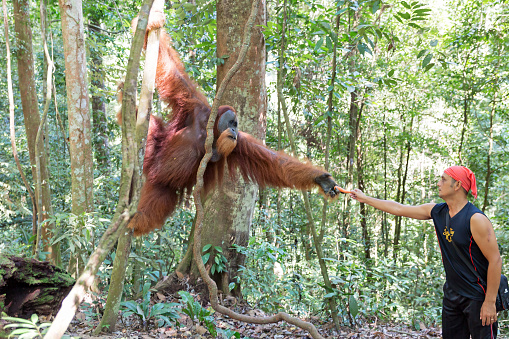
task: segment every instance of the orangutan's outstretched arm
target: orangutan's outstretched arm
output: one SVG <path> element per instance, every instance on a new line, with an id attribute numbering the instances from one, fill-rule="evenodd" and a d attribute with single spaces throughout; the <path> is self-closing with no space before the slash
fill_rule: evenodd
<path id="1" fill-rule="evenodd" d="M 329 173 L 309 163 L 304 163 L 297 159 L 282 152 L 277 152 L 270 149 L 249 134 L 240 132 L 237 141 L 237 146 L 227 159 L 231 174 L 236 167 L 239 168 L 243 176 L 256 182 L 262 187 L 267 186 L 293 188 L 301 190 L 308 190 L 318 186 L 326 196 L 335 197 L 339 192 L 336 187 L 337 185 Z"/>

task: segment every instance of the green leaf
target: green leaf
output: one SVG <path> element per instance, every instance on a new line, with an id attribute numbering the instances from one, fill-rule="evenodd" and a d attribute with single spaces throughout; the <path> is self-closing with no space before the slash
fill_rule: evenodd
<path id="1" fill-rule="evenodd" d="M 395 71 L 393 68 L 390 72 L 389 70 L 388 76 L 391 77 L 394 75 Z"/>
<path id="2" fill-rule="evenodd" d="M 347 11 L 348 9 L 349 8 L 344 8 L 336 12 L 335 16 L 336 14 L 336 16 L 341 14 Z"/>
<path id="3" fill-rule="evenodd" d="M 352 296 L 351 294 L 349 302 L 350 315 L 351 314 L 354 319 L 359 312 L 358 305 L 358 304 L 356 299 L 353 294 Z"/>
<path id="4" fill-rule="evenodd" d="M 142 318 L 143 320 L 147 320 L 145 318 L 145 313 L 139 304 L 138 306 L 137 304 L 136 314 Z"/>
<path id="5" fill-rule="evenodd" d="M 422 63 L 422 67 L 425 68 L 429 63 L 432 59 L 434 54 L 430 53 L 423 59 Z"/>
<path id="6" fill-rule="evenodd" d="M 316 44 L 314 50 L 315 53 L 318 49 L 320 49 L 323 44 L 324 41 L 323 36 Z"/>
<path id="7" fill-rule="evenodd" d="M 420 16 L 424 15 L 426 16 L 432 13 L 428 13 L 431 12 L 431 9 L 427 9 L 428 8 L 424 9 L 420 9 L 414 10 L 414 12 L 413 13 L 417 15 L 422 15 Z"/>
<path id="8" fill-rule="evenodd" d="M 186 9 L 184 10 L 190 11 L 195 8 L 195 5 L 191 3 L 183 3 L 182 6 Z"/>
<path id="9" fill-rule="evenodd" d="M 438 40 L 436 39 L 433 40 L 429 42 L 431 43 L 429 43 L 431 47 L 434 47 L 438 45 Z"/>
<path id="10" fill-rule="evenodd" d="M 223 251 L 222 247 L 218 246 L 216 246 L 214 247 L 217 252 L 222 253 Z"/>
<path id="11" fill-rule="evenodd" d="M 384 79 L 384 81 L 383 79 L 384 83 L 390 86 L 396 86 L 397 84 L 398 83 L 394 80 L 390 79 Z"/>
<path id="12" fill-rule="evenodd" d="M 332 292 L 327 294 L 323 297 L 325 298 L 328 299 L 326 298 L 331 298 L 337 295 L 335 292 Z"/>
<path id="13" fill-rule="evenodd" d="M 371 10 L 373 14 L 377 12 L 379 10 L 380 6 L 380 1 L 378 0 L 374 2 L 372 6 Z"/>
<path id="14" fill-rule="evenodd" d="M 18 323 L 16 324 L 8 324 L 3 327 L 6 328 L 12 328 L 10 327 L 17 328 L 32 329 L 36 329 L 37 327 L 37 326 L 33 324 L 28 324 Z"/>
<path id="15" fill-rule="evenodd" d="M 3 318 L 2 316 L 2 320 L 6 320 L 6 321 L 22 323 L 33 325 L 34 324 L 30 321 L 25 319 L 13 317 L 4 316 Z"/>
<path id="16" fill-rule="evenodd" d="M 436 64 L 433 63 L 429 63 L 431 64 L 428 64 L 424 70 L 424 72 L 426 72 L 430 69 Z"/>
<path id="17" fill-rule="evenodd" d="M 209 250 L 212 246 L 212 244 L 208 244 L 204 246 L 202 250 L 202 252 L 205 252 Z"/>
<path id="18" fill-rule="evenodd" d="M 409 21 L 408 25 L 414 28 L 418 29 L 422 29 L 422 27 L 414 23 L 410 22 Z"/>
<path id="19" fill-rule="evenodd" d="M 206 264 L 208 262 L 210 255 L 210 253 L 208 253 L 204 255 L 203 254 L 202 259 L 203 263 Z"/>
<path id="20" fill-rule="evenodd" d="M 417 57 L 417 58 L 421 58 L 428 50 L 426 49 L 421 50 L 418 54 Z"/>
<path id="21" fill-rule="evenodd" d="M 407 2 L 403 1 L 401 3 L 405 8 L 410 9 L 411 9 L 411 7 Z"/>
<path id="22" fill-rule="evenodd" d="M 326 38 L 326 45 L 327 49 L 331 50 L 333 47 L 332 40 L 328 35 Z"/>
<path id="23" fill-rule="evenodd" d="M 360 46 L 362 44 L 363 46 L 364 51 L 370 53 L 368 54 L 372 55 L 372 51 L 371 50 L 366 44 L 362 43 L 359 43 Z"/>
<path id="24" fill-rule="evenodd" d="M 321 23 L 320 21 L 320 25 L 327 30 L 330 30 L 331 28 L 330 23 L 326 21 L 322 21 Z"/>
<path id="25" fill-rule="evenodd" d="M 362 55 L 365 55 L 363 54 L 367 51 L 366 50 L 364 46 L 367 46 L 362 43 L 361 43 L 357 45 L 357 48 Z"/>
<path id="26" fill-rule="evenodd" d="M 397 14 L 403 18 L 407 20 L 409 20 L 411 18 L 410 14 L 403 12 L 398 12 Z"/>
<path id="27" fill-rule="evenodd" d="M 11 336 L 26 334 L 30 333 L 35 330 L 29 330 L 22 328 L 24 329 L 18 329 L 14 330 L 10 333 L 10 337 Z"/>

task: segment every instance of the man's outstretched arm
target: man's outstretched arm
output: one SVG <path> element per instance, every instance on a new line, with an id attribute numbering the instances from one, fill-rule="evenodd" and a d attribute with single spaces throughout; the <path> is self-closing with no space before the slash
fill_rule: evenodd
<path id="1" fill-rule="evenodd" d="M 436 203 L 429 203 L 421 205 L 415 206 L 404 205 L 396 202 L 395 201 L 383 200 L 367 196 L 362 191 L 358 189 L 354 189 L 350 195 L 350 197 L 362 203 L 365 203 L 375 208 L 394 215 L 407 217 L 422 220 L 426 220 L 431 218 L 431 211 L 435 204 Z"/>

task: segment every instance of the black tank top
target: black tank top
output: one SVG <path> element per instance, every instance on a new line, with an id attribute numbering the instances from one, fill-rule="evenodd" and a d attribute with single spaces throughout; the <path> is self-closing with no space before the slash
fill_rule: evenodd
<path id="1" fill-rule="evenodd" d="M 485 297 L 485 287 L 466 265 L 458 254 L 452 242 L 452 238 L 459 250 L 467 260 L 471 262 L 485 283 L 487 279 L 488 260 L 484 256 L 473 238 L 470 227 L 470 220 L 472 216 L 477 213 L 483 214 L 479 209 L 469 202 L 468 202 L 459 213 L 450 219 L 449 232 L 447 232 L 446 226 L 446 213 L 450 213 L 447 203 L 441 203 L 434 206 L 431 212 L 431 216 L 434 222 L 446 275 L 446 282 L 449 287 L 462 296 L 475 300 L 483 301 Z"/>

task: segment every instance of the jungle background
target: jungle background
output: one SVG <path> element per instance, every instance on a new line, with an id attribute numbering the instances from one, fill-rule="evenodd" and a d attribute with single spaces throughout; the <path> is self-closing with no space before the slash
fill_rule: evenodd
<path id="1" fill-rule="evenodd" d="M 361 188 L 366 194 L 407 204 L 440 202 L 436 184 L 444 168 L 458 164 L 467 166 L 476 173 L 479 197 L 471 201 L 489 217 L 495 228 L 506 273 L 509 229 L 508 167 L 509 11 L 508 1 L 476 0 L 430 1 L 347 1 L 280 0 L 263 2 L 265 18 L 257 24 L 265 51 L 264 72 L 258 76 L 266 82 L 264 108 L 253 124 L 240 116 L 240 128 L 262 138 L 269 147 L 292 153 L 290 137 L 293 133 L 297 155 L 327 169 L 343 188 Z M 31 193 L 20 177 L 11 145 L 7 74 L 7 36 L 1 34 L 0 101 L 0 253 L 49 261 L 76 277 L 110 222 L 118 202 L 118 190 L 121 177 L 121 127 L 117 123 L 117 85 L 124 77 L 132 35 L 129 27 L 142 2 L 82 1 L 86 58 L 81 65 L 86 72 L 89 102 L 87 115 L 71 113 L 72 101 L 66 84 L 63 24 L 59 2 L 18 0 L 6 3 L 14 96 L 14 120 L 17 154 Z M 393 217 L 343 196 L 327 203 L 319 194 L 266 188 L 254 191 L 254 198 L 240 201 L 250 211 L 243 222 L 246 244 L 229 244 L 220 239 L 202 240 L 211 272 L 229 272 L 231 279 L 222 290 L 266 314 L 284 311 L 320 324 L 334 323 L 347 328 L 361 328 L 370 324 L 403 324 L 414 331 L 439 327 L 444 272 L 432 222 Z M 224 14 L 215 5 L 250 8 L 251 1 L 190 1 L 165 1 L 166 28 L 189 73 L 213 102 L 219 67 L 229 61 L 229 55 L 218 54 L 218 39 L 229 31 L 218 23 Z M 183 264 L 195 215 L 194 204 L 187 199 L 160 230 L 133 240 L 124 286 L 121 312 L 141 317 L 135 305 L 155 307 L 148 290 Z M 81 307 L 84 322 L 99 321 L 109 288 L 115 253 L 110 253 L 101 267 L 92 297 Z M 181 295 L 165 319 L 154 317 L 148 327 L 133 321 L 132 327 L 148 329 L 177 323 L 178 304 L 193 311 L 193 297 Z M 155 95 L 155 114 L 168 114 Z M 509 323 L 503 314 L 499 320 L 503 337 Z M 27 88 L 33 88 L 33 100 L 22 106 L 22 100 L 30 100 Z M 83 136 L 73 134 L 78 123 Z M 24 21 L 32 33 L 19 26 Z M 23 67 L 33 64 L 33 74 Z M 212 228 L 212 232 L 223 233 L 223 228 Z"/>

